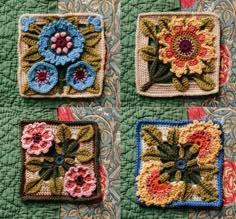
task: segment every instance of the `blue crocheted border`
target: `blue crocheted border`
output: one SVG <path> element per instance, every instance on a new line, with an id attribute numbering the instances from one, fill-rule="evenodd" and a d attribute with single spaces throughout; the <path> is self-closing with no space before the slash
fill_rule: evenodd
<path id="1" fill-rule="evenodd" d="M 172 202 L 171 204 L 166 205 L 165 209 L 166 208 L 188 207 L 197 208 L 197 207 L 208 208 L 217 208 L 221 207 L 223 200 L 223 184 L 222 180 L 223 174 L 224 148 L 222 148 L 217 159 L 218 168 L 219 170 L 217 174 L 217 181 L 216 179 L 217 186 L 218 198 L 214 201 L 209 202 L 207 201 L 196 201 L 192 200 L 182 201 L 181 200 Z M 177 121 L 163 120 L 151 120 L 146 119 L 142 120 L 138 120 L 136 123 L 136 155 L 135 178 L 140 174 L 141 162 L 141 156 L 142 148 L 140 131 L 143 125 L 154 125 L 171 127 L 175 126 L 179 126 L 179 127 L 193 123 L 193 120 L 181 120 Z M 221 136 L 221 144 L 223 145 L 224 141 L 223 128 L 222 124 L 218 121 L 216 120 L 212 120 L 213 124 L 218 124 L 222 133 Z M 144 207 L 149 207 L 142 203 L 137 196 L 136 197 L 135 202 L 141 206 Z M 137 187 L 136 180 L 135 181 L 135 191 L 137 191 Z M 154 207 L 160 208 L 161 207 L 155 206 L 151 206 Z M 207 120 L 198 120 L 201 121 L 206 121 L 207 123 Z"/>

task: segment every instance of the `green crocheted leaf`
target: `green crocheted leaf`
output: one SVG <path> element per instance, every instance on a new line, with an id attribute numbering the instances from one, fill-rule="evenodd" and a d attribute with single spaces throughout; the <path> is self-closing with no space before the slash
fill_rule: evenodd
<path id="1" fill-rule="evenodd" d="M 178 144 L 179 136 L 179 129 L 177 128 L 170 128 L 168 131 L 167 137 L 167 141 L 170 145 L 175 146 Z"/>
<path id="2" fill-rule="evenodd" d="M 73 23 L 74 25 L 78 25 L 79 23 L 79 18 L 76 16 L 72 16 L 74 17 L 70 17 L 66 18 L 67 21 Z"/>
<path id="3" fill-rule="evenodd" d="M 26 185 L 26 192 L 29 194 L 31 194 L 39 192 L 42 186 L 43 182 L 43 180 L 42 179 L 37 177 L 38 178 L 34 178 L 28 181 Z"/>
<path id="4" fill-rule="evenodd" d="M 85 47 L 85 50 L 81 57 L 81 61 L 84 61 L 89 63 L 92 62 L 99 62 L 101 61 L 101 57 L 99 53 L 98 54 L 97 49 L 89 47 Z"/>
<path id="5" fill-rule="evenodd" d="M 218 194 L 216 189 L 214 185 L 210 182 L 204 181 L 200 181 L 198 185 L 197 183 L 197 189 L 196 187 L 195 193 L 200 196 L 202 200 L 208 201 L 212 201 L 216 200 Z"/>
<path id="6" fill-rule="evenodd" d="M 141 130 L 141 135 L 144 141 L 147 145 L 151 147 L 152 146 L 156 146 L 162 144 L 162 132 L 156 127 L 151 125 L 148 125 L 144 126 Z"/>
<path id="7" fill-rule="evenodd" d="M 64 141 L 71 138 L 72 134 L 70 129 L 67 125 L 63 124 L 62 124 L 58 126 L 56 130 L 56 136 L 60 141 Z"/>
<path id="8" fill-rule="evenodd" d="M 211 17 L 205 17 L 207 18 L 203 18 L 201 19 L 203 24 L 201 27 L 201 30 L 208 29 L 210 31 L 212 31 L 215 25 L 214 24 L 214 19 Z"/>
<path id="9" fill-rule="evenodd" d="M 189 81 L 187 77 L 183 76 L 181 78 L 173 77 L 172 80 L 174 87 L 175 85 L 176 90 L 181 91 L 179 92 L 184 92 L 188 90 L 189 88 Z"/>
<path id="10" fill-rule="evenodd" d="M 80 142 L 85 142 L 90 140 L 94 135 L 94 130 L 92 125 L 84 125 L 86 126 L 81 126 L 79 129 L 77 136 L 77 140 Z"/>
<path id="11" fill-rule="evenodd" d="M 214 73 L 215 69 L 215 60 L 213 60 L 215 59 L 211 60 L 211 62 L 207 63 L 209 62 L 204 62 L 205 66 L 205 68 L 203 70 L 204 73 Z"/>
<path id="12" fill-rule="evenodd" d="M 169 29 L 168 24 L 168 23 L 170 20 L 171 19 L 166 16 L 160 16 L 162 17 L 158 18 L 158 27 L 161 29 L 165 29 L 163 28 L 168 29 Z"/>
<path id="13" fill-rule="evenodd" d="M 71 157 L 74 157 L 74 153 L 78 150 L 79 146 L 78 141 L 73 139 L 69 139 L 71 140 L 67 140 L 64 142 L 58 143 L 61 144 L 62 144 L 65 149 L 66 153 L 64 154 Z"/>
<path id="14" fill-rule="evenodd" d="M 79 149 L 78 153 L 76 157 L 78 161 L 83 162 L 87 162 L 94 158 L 93 152 L 92 154 L 89 150 L 85 149 Z"/>
<path id="15" fill-rule="evenodd" d="M 146 37 L 150 37 L 151 38 L 156 42 L 158 42 L 157 38 L 156 34 L 157 35 L 156 27 L 154 23 L 151 21 L 146 19 L 142 19 L 140 22 L 140 28 L 142 32 Z"/>
<path id="16" fill-rule="evenodd" d="M 86 89 L 86 91 L 91 93 L 94 94 L 98 94 L 100 91 L 100 87 L 98 81 L 96 80 L 93 86 Z"/>
<path id="17" fill-rule="evenodd" d="M 101 39 L 101 33 L 99 32 L 92 32 L 94 33 L 90 33 L 84 36 L 85 38 L 85 45 L 91 47 L 96 45 Z"/>
<path id="18" fill-rule="evenodd" d="M 215 83 L 212 78 L 208 75 L 193 75 L 191 76 L 200 88 L 205 91 L 210 91 L 214 89 L 216 85 L 215 84 Z"/>
<path id="19" fill-rule="evenodd" d="M 140 54 L 143 60 L 146 61 L 154 61 L 156 59 L 157 55 L 157 53 L 156 55 L 157 51 L 154 47 L 150 46 L 145 46 L 147 47 L 144 47 L 139 50 L 140 52 Z"/>
<path id="20" fill-rule="evenodd" d="M 35 158 L 37 157 L 33 158 L 32 158 L 25 163 L 25 165 L 26 169 L 32 172 L 36 172 L 40 170 L 41 170 L 42 166 L 42 162 L 43 163 L 41 159 L 39 158 Z"/>
<path id="21" fill-rule="evenodd" d="M 50 190 L 53 195 L 61 195 L 63 188 L 63 178 L 59 177 L 51 177 L 49 181 L 49 186 Z"/>

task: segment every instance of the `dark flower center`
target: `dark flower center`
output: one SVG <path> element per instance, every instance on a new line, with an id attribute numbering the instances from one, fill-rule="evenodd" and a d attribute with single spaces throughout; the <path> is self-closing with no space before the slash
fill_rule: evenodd
<path id="1" fill-rule="evenodd" d="M 33 139 L 34 143 L 38 143 L 42 140 L 42 136 L 39 134 L 37 133 L 33 135 Z"/>
<path id="2" fill-rule="evenodd" d="M 81 68 L 78 68 L 80 69 L 75 70 L 73 74 L 74 79 L 78 81 L 84 81 L 86 78 L 87 77 L 87 73 L 85 69 Z"/>
<path id="3" fill-rule="evenodd" d="M 76 182 L 77 185 L 82 186 L 83 186 L 84 182 L 83 177 L 82 176 L 78 176 L 75 182 Z"/>
<path id="4" fill-rule="evenodd" d="M 42 84 L 46 83 L 49 79 L 49 75 L 47 71 L 43 69 L 42 70 L 38 70 L 36 73 L 35 79 L 38 83 Z"/>
<path id="5" fill-rule="evenodd" d="M 62 48 L 67 47 L 68 40 L 67 42 L 66 37 L 59 36 L 61 37 L 57 38 L 56 42 L 56 46 L 58 49 L 58 47 Z"/>
<path id="6" fill-rule="evenodd" d="M 64 157 L 62 155 L 58 155 L 55 159 L 55 163 L 58 165 L 62 165 L 64 162 Z"/>
<path id="7" fill-rule="evenodd" d="M 190 40 L 186 39 L 182 39 L 184 40 L 180 41 L 179 46 L 179 48 L 182 53 L 190 53 L 192 51 L 193 47 L 193 46 Z"/>
<path id="8" fill-rule="evenodd" d="M 185 170 L 187 168 L 187 164 L 185 160 L 183 159 L 178 159 L 175 163 L 175 165 L 176 169 L 181 170 Z"/>

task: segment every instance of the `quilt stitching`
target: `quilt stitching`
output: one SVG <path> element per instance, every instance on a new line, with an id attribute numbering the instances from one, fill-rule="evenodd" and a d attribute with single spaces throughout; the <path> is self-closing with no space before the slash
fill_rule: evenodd
<path id="1" fill-rule="evenodd" d="M 137 122 L 136 131 L 137 154 L 136 163 L 136 189 L 137 203 L 144 206 L 154 205 L 154 206 L 171 208 L 183 206 L 194 207 L 220 207 L 222 204 L 222 194 L 223 196 L 222 181 L 223 147 L 222 148 L 223 137 L 221 124 L 217 121 L 163 121 L 141 120 Z"/>
<path id="2" fill-rule="evenodd" d="M 136 85 L 138 94 L 146 96 L 160 97 L 187 96 L 208 95 L 218 92 L 219 88 L 219 66 L 220 62 L 219 57 L 219 24 L 218 17 L 213 13 L 184 13 L 180 12 L 176 13 L 170 12 L 165 13 L 145 13 L 138 16 L 136 36 Z"/>
<path id="3" fill-rule="evenodd" d="M 61 200 L 72 202 L 87 203 L 101 201 L 101 190 L 100 185 L 98 160 L 99 152 L 99 131 L 96 123 L 92 122 L 61 122 L 48 120 L 46 121 L 25 121 L 21 122 L 20 138 L 20 142 L 22 149 L 22 174 L 21 195 L 23 200 L 52 200 L 56 201 Z"/>
<path id="4" fill-rule="evenodd" d="M 26 14 L 22 16 L 19 21 L 19 31 L 18 48 L 19 60 L 18 79 L 20 90 L 20 94 L 25 97 L 39 98 L 48 97 L 57 97 L 86 98 L 97 97 L 102 94 L 106 50 L 105 45 L 103 22 L 102 16 L 94 13 L 73 13 L 69 15 L 43 14 Z"/>

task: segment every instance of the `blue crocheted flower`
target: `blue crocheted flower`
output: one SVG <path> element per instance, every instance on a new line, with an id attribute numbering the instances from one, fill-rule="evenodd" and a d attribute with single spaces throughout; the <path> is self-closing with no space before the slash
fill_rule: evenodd
<path id="1" fill-rule="evenodd" d="M 81 53 L 83 52 L 85 39 L 82 36 L 77 28 L 71 23 L 63 19 L 59 19 L 61 20 L 54 21 L 43 27 L 43 29 L 39 37 L 38 45 L 38 49 L 42 56 L 44 56 L 46 61 L 56 65 L 64 65 L 69 62 L 73 62 L 80 57 Z"/>
<path id="2" fill-rule="evenodd" d="M 36 20 L 37 19 L 33 16 L 26 16 L 21 19 L 21 23 L 22 27 L 21 28 L 23 32 L 27 32 L 29 29 L 30 24 L 34 23 Z"/>
<path id="3" fill-rule="evenodd" d="M 57 84 L 58 80 L 58 72 L 55 66 L 45 62 L 38 62 L 32 66 L 28 72 L 28 79 L 29 87 L 36 92 L 44 94 L 47 93 Z"/>
<path id="4" fill-rule="evenodd" d="M 101 30 L 101 21 L 99 17 L 95 17 L 95 18 L 91 16 L 89 16 L 88 19 L 88 23 L 93 25 L 95 29 L 96 32 L 100 32 Z"/>
<path id="5" fill-rule="evenodd" d="M 78 62 L 70 66 L 67 70 L 66 79 L 67 83 L 75 89 L 79 91 L 82 91 L 89 87 L 91 87 L 94 83 L 96 76 L 96 74 L 93 68 L 93 67 L 86 63 L 81 61 L 82 62 Z"/>

